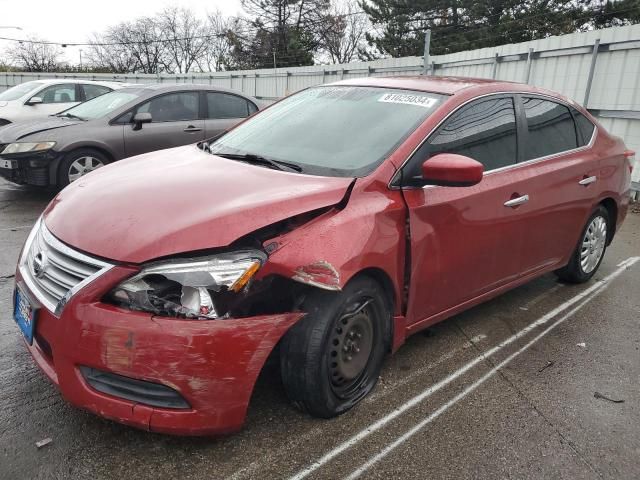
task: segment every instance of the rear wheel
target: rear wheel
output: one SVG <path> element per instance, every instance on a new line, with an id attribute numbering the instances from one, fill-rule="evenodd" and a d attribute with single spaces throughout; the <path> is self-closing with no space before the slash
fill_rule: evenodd
<path id="1" fill-rule="evenodd" d="M 376 281 L 368 277 L 359 277 L 350 282 L 341 292 L 315 291 L 304 301 L 303 310 L 308 313 L 302 320 L 292 327 L 283 340 L 281 348 L 281 368 L 283 380 L 287 394 L 297 407 L 315 416 L 329 418 L 342 414 L 354 406 L 371 391 L 377 382 L 384 358 L 388 322 L 391 316 L 383 291 Z"/>
<path id="2" fill-rule="evenodd" d="M 588 281 L 595 274 L 601 263 L 606 250 L 610 219 L 607 209 L 600 205 L 590 217 L 582 233 L 580 241 L 572 255 L 569 263 L 561 269 L 555 272 L 562 280 L 573 283 L 582 283 Z"/>
<path id="3" fill-rule="evenodd" d="M 59 167 L 57 183 L 61 188 L 76 180 L 90 172 L 99 168 L 107 164 L 109 159 L 102 152 L 92 149 L 78 149 L 65 155 Z"/>

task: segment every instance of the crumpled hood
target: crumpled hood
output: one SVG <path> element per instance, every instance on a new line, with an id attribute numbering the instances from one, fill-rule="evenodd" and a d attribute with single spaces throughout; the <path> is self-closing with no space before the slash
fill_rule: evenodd
<path id="1" fill-rule="evenodd" d="M 79 124 L 81 121 L 71 119 L 55 117 L 44 118 L 13 123 L 3 127 L 0 131 L 0 144 L 15 142 L 20 140 L 27 136 L 46 131 L 54 130 Z"/>
<path id="2" fill-rule="evenodd" d="M 305 175 L 280 171 L 213 156 L 202 151 L 194 145 L 145 154 L 118 162 L 95 171 L 68 186 L 45 209 L 45 223 L 51 232 L 62 241 L 89 254 L 122 262 L 138 263 L 169 255 L 226 246 L 239 238 L 260 228 L 295 215 L 339 203 L 353 179 Z"/>

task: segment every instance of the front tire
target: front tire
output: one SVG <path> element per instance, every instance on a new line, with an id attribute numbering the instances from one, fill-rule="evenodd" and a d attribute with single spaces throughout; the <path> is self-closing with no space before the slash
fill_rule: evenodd
<path id="1" fill-rule="evenodd" d="M 288 396 L 297 407 L 317 417 L 332 418 L 348 411 L 366 396 L 374 387 L 377 382 L 384 358 L 387 332 L 391 315 L 383 290 L 375 280 L 364 276 L 353 279 L 341 292 L 314 291 L 303 301 L 303 309 L 308 314 L 290 329 L 284 337 L 281 347 L 281 369 L 284 386 Z"/>
<path id="2" fill-rule="evenodd" d="M 109 163 L 107 156 L 103 153 L 97 150 L 88 148 L 83 148 L 72 151 L 65 155 L 60 164 L 58 171 L 57 185 L 61 188 L 66 186 L 88 173 Z"/>
<path id="3" fill-rule="evenodd" d="M 571 283 L 583 283 L 591 279 L 598 269 L 604 257 L 607 245 L 610 220 L 608 210 L 601 205 L 591 214 L 584 228 L 578 244 L 572 255 L 568 264 L 555 272 L 561 280 Z"/>

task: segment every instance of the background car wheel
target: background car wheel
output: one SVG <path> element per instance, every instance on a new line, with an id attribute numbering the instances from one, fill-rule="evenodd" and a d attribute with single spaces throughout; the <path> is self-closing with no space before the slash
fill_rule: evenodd
<path id="1" fill-rule="evenodd" d="M 92 149 L 80 149 L 67 153 L 60 164 L 58 174 L 58 186 L 61 188 L 80 178 L 80 177 L 109 163 L 108 158 L 102 152 Z"/>
<path id="2" fill-rule="evenodd" d="M 580 240 L 574 252 L 568 265 L 560 269 L 555 272 L 560 279 L 572 283 L 582 283 L 587 281 L 595 274 L 601 263 L 606 250 L 610 218 L 608 211 L 603 206 L 599 206 L 590 217 L 581 235 Z"/>
<path id="3" fill-rule="evenodd" d="M 353 279 L 341 292 L 315 291 L 304 300 L 302 309 L 308 314 L 288 331 L 281 345 L 281 371 L 286 393 L 297 407 L 315 416 L 329 418 L 342 414 L 354 406 L 371 391 L 377 382 L 385 353 L 386 339 L 391 313 L 386 301 L 384 292 L 375 280 L 364 276 Z"/>

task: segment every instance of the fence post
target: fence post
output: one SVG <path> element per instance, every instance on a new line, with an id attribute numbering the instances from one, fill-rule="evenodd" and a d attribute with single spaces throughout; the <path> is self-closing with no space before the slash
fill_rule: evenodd
<path id="1" fill-rule="evenodd" d="M 431 30 L 427 29 L 425 33 L 424 51 L 423 56 L 423 74 L 426 76 L 429 68 L 430 46 Z"/>
<path id="2" fill-rule="evenodd" d="M 526 69 L 526 76 L 525 83 L 529 84 L 531 71 L 532 62 L 533 48 L 529 48 L 528 51 Z"/>
<path id="3" fill-rule="evenodd" d="M 492 71 L 492 79 L 496 79 L 497 75 L 497 70 L 499 55 L 500 54 L 496 52 L 494 59 Z"/>
<path id="4" fill-rule="evenodd" d="M 599 38 L 595 40 L 593 48 L 590 66 L 585 93 L 583 104 L 583 107 L 587 108 L 588 103 L 595 69 L 598 51 L 599 49 L 600 40 Z"/>

